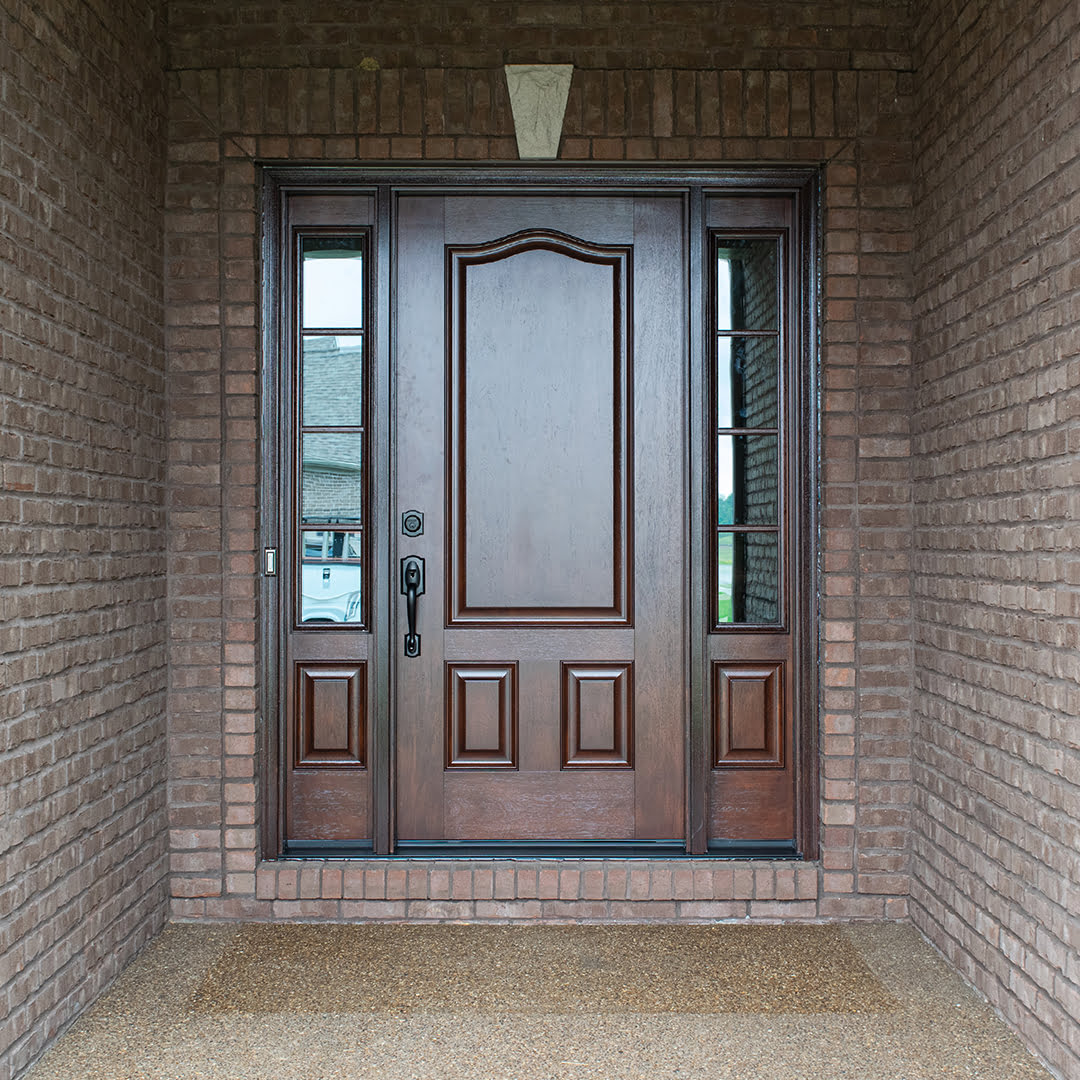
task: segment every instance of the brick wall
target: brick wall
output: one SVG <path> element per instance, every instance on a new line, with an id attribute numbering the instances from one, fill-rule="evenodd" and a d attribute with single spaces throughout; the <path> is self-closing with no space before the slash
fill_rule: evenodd
<path id="1" fill-rule="evenodd" d="M 0 1079 L 12 1076 L 116 974 L 165 918 L 165 632 L 163 289 L 164 84 L 152 3 L 0 0 L 0 558 Z"/>
<path id="2" fill-rule="evenodd" d="M 1063 1076 L 1080 1076 L 1080 662 L 1080 560 L 1077 543 L 1080 479 L 1080 116 L 1078 112 L 1080 7 L 1064 0 L 1036 0 L 1018 12 L 997 3 L 940 0 L 923 6 L 917 29 L 919 84 L 916 130 L 917 410 L 914 465 L 916 482 L 915 623 L 916 652 L 913 913 L 916 923 Z"/>
<path id="3" fill-rule="evenodd" d="M 628 884 L 606 867 L 573 866 L 557 886 L 560 907 L 550 908 L 550 867 L 529 863 L 510 885 L 482 863 L 404 872 L 378 863 L 352 866 L 259 862 L 259 741 L 274 728 L 258 711 L 256 533 L 258 290 L 257 159 L 333 162 L 508 159 L 517 156 L 501 64 L 512 60 L 574 62 L 562 159 L 822 162 L 825 185 L 823 398 L 822 859 L 806 866 L 746 864 L 679 885 L 679 899 L 715 915 L 901 917 L 906 909 L 910 776 L 909 444 L 910 436 L 910 65 L 905 3 L 853 2 L 825 10 L 799 3 L 583 3 L 304 5 L 261 2 L 170 4 L 171 95 L 167 243 L 168 349 L 171 381 L 170 500 L 172 671 L 170 756 L 173 913 L 182 918 L 356 917 L 444 910 L 452 917 L 588 917 L 602 904 L 634 902 L 634 916 L 676 917 L 672 868 L 658 863 L 648 881 Z M 488 887 L 498 888 L 502 908 L 485 907 Z"/>

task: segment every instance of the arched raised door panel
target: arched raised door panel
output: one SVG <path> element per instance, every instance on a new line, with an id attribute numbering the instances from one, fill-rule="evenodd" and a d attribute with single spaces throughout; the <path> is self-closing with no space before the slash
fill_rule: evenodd
<path id="1" fill-rule="evenodd" d="M 814 175 L 784 170 L 713 177 L 674 172 L 416 171 L 400 173 L 266 170 L 262 536 L 277 570 L 263 577 L 266 856 L 606 855 L 814 856 L 816 845 L 814 523 Z"/>

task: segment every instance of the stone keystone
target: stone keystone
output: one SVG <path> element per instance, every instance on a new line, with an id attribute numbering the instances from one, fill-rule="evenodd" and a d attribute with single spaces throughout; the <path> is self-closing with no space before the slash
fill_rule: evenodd
<path id="1" fill-rule="evenodd" d="M 573 69 L 573 64 L 561 65 L 505 65 L 505 71 L 513 116 L 519 155 L 521 159 L 557 158 L 564 116 Z"/>

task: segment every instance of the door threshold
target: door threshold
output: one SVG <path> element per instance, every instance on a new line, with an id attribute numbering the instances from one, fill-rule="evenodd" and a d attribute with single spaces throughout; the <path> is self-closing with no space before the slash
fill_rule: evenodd
<path id="1" fill-rule="evenodd" d="M 790 841 L 724 841 L 712 843 L 704 854 L 690 854 L 682 842 L 666 840 L 594 841 L 557 840 L 541 841 L 493 840 L 489 841 L 399 841 L 393 853 L 376 855 L 371 844 L 348 841 L 292 841 L 286 845 L 280 857 L 284 859 L 474 860 L 573 859 L 616 859 L 639 860 L 678 859 L 802 860 L 802 856 Z"/>

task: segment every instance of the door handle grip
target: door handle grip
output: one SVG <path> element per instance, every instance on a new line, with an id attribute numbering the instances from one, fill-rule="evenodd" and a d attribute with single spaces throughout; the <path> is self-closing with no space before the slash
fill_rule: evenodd
<path id="1" fill-rule="evenodd" d="M 409 658 L 420 657 L 421 647 L 420 635 L 416 632 L 418 609 L 418 599 L 425 591 L 425 569 L 424 560 L 415 556 L 408 556 L 401 560 L 401 591 L 406 598 L 407 631 L 404 641 L 404 655 Z"/>

